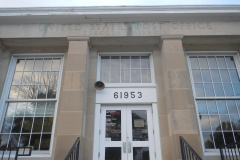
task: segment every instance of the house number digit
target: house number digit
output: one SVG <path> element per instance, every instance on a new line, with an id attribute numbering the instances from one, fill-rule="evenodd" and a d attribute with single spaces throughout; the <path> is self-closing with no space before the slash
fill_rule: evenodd
<path id="1" fill-rule="evenodd" d="M 116 99 L 127 99 L 132 98 L 130 99 L 138 98 L 142 98 L 142 92 L 114 92 L 113 97 Z"/>

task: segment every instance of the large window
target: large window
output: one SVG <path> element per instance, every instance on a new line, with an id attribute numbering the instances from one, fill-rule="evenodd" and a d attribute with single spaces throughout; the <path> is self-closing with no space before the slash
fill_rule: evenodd
<path id="1" fill-rule="evenodd" d="M 192 77 L 192 81 L 197 108 L 198 115 L 202 137 L 205 149 L 216 149 L 222 145 L 236 142 L 240 142 L 240 81 L 238 71 L 237 63 L 237 59 L 234 55 L 216 56 L 212 56 L 189 56 L 190 68 Z"/>
<path id="2" fill-rule="evenodd" d="M 150 83 L 152 82 L 150 65 L 150 59 L 149 55 L 145 56 L 108 56 L 102 55 L 101 58 L 101 66 L 100 78 L 103 82 L 108 83 Z"/>
<path id="3" fill-rule="evenodd" d="M 52 129 L 53 125 L 54 115 L 56 107 L 59 82 L 60 70 L 62 61 L 62 57 L 33 57 L 29 58 L 23 57 L 14 57 L 12 60 L 12 65 L 9 72 L 13 74 L 5 80 L 11 82 L 6 88 L 10 88 L 5 94 L 5 100 L 1 107 L 5 109 L 2 120 L 3 120 L 1 129 L 0 140 L 0 147 L 2 148 L 6 147 L 27 146 L 33 146 L 33 150 L 49 150 L 52 133 Z"/>

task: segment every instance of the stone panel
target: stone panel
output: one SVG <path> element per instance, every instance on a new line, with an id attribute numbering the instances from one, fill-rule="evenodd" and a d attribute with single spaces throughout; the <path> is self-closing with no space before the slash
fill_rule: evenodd
<path id="1" fill-rule="evenodd" d="M 176 70 L 168 70 L 169 87 L 170 88 L 191 88 L 190 79 L 189 75 L 187 70 L 180 70 L 174 69 Z"/>
<path id="2" fill-rule="evenodd" d="M 63 87 L 63 91 L 78 91 L 83 89 L 84 87 L 84 74 L 83 72 L 75 71 L 66 71 L 64 75 Z"/>
<path id="3" fill-rule="evenodd" d="M 197 120 L 195 115 L 196 115 L 195 111 L 189 110 L 173 110 L 172 112 L 172 116 L 173 128 L 174 134 L 198 134 L 198 125 Z"/>
<path id="4" fill-rule="evenodd" d="M 59 135 L 80 135 L 82 127 L 82 112 L 78 111 L 73 111 L 75 112 L 62 112 L 61 111 L 60 116 L 57 117 L 59 122 L 57 133 Z"/>
<path id="5" fill-rule="evenodd" d="M 192 95 L 192 91 L 189 89 L 173 89 L 169 90 L 170 92 L 171 102 L 171 106 L 173 110 L 184 110 L 188 109 L 192 110 L 196 109 L 194 107 L 194 103 Z M 194 117 L 196 115 L 195 113 Z"/>
<path id="6" fill-rule="evenodd" d="M 67 63 L 66 66 L 66 70 L 71 71 L 81 71 L 85 72 L 86 63 L 86 59 L 87 55 L 85 54 L 70 54 L 69 56 L 68 54 L 67 61 L 71 63 Z"/>
<path id="7" fill-rule="evenodd" d="M 82 111 L 83 103 L 83 91 L 63 91 L 61 96 L 60 103 L 61 101 L 60 106 L 60 110 L 63 111 Z"/>

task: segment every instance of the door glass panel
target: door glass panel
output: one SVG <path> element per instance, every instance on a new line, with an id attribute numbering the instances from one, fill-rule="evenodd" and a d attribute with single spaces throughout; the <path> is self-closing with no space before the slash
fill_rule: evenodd
<path id="1" fill-rule="evenodd" d="M 133 141 L 148 141 L 148 128 L 147 115 L 147 111 L 145 110 L 133 110 L 132 113 L 132 135 Z"/>
<path id="2" fill-rule="evenodd" d="M 105 150 L 105 160 L 121 160 L 121 147 L 106 147 Z"/>
<path id="3" fill-rule="evenodd" d="M 149 155 L 149 148 L 147 147 L 133 147 L 133 160 L 150 160 Z"/>
<path id="4" fill-rule="evenodd" d="M 105 140 L 108 141 L 121 141 L 121 110 L 107 110 L 106 113 L 106 129 Z"/>

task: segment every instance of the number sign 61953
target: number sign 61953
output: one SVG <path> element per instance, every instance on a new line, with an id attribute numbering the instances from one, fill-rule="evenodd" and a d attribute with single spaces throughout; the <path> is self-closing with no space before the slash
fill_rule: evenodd
<path id="1" fill-rule="evenodd" d="M 142 92 L 136 92 L 132 91 L 134 92 L 114 92 L 114 95 L 113 95 L 115 99 L 126 99 L 130 98 L 133 99 L 138 98 L 142 98 Z"/>

